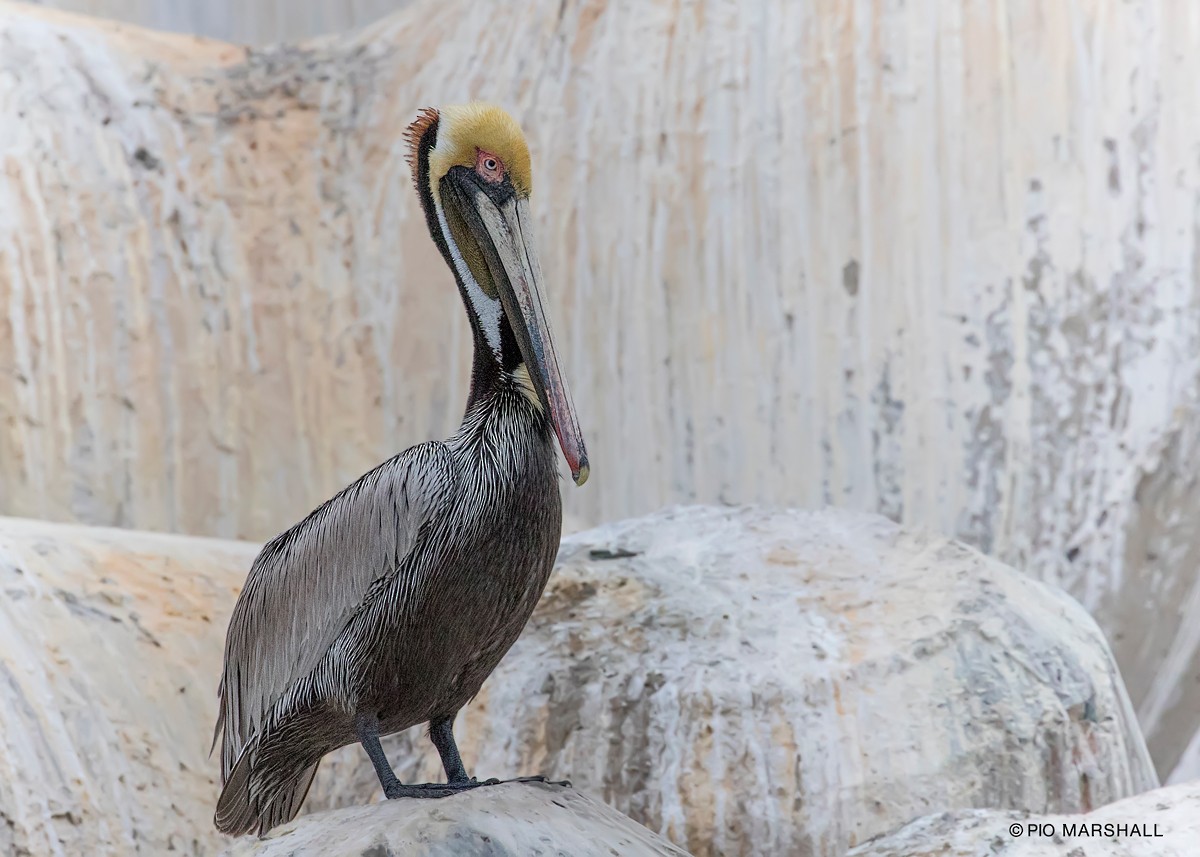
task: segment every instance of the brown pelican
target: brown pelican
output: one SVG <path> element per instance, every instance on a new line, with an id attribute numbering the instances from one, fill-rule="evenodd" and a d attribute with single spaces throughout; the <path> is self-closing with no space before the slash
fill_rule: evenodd
<path id="1" fill-rule="evenodd" d="M 222 786 L 214 822 L 225 833 L 263 832 L 296 816 L 323 755 L 341 746 L 361 741 L 388 797 L 441 797 L 482 784 L 467 776 L 451 729 L 457 711 L 472 698 L 520 634 L 546 585 L 562 530 L 553 431 L 577 485 L 588 478 L 587 456 L 568 390 L 562 378 L 542 303 L 542 275 L 531 235 L 529 150 L 519 126 L 505 111 L 486 104 L 421 110 L 406 134 L 416 187 L 431 235 L 455 276 L 474 335 L 474 359 L 470 391 L 460 429 L 450 440 L 416 445 L 372 470 L 267 544 L 254 561 L 227 631 L 215 742 L 222 734 Z M 381 749 L 380 737 L 426 722 L 449 782 L 408 786 L 399 781 Z"/>

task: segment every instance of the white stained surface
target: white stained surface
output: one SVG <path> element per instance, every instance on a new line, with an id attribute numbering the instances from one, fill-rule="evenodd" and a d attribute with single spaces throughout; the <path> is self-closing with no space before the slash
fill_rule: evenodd
<path id="1" fill-rule="evenodd" d="M 479 778 L 542 774 L 571 783 L 697 855 L 799 855 L 841 857 L 847 848 L 930 812 L 980 806 L 1048 812 L 1083 812 L 1159 784 L 1115 663 L 1095 622 L 1070 597 L 955 542 L 904 531 L 882 517 L 837 511 L 812 513 L 754 508 L 683 507 L 578 533 L 564 540 L 558 567 L 528 629 L 457 723 L 456 732 L 469 772 Z M 349 747 L 326 759 L 308 801 L 310 811 L 378 798 L 379 784 L 360 747 Z M 388 741 L 402 781 L 437 781 L 443 774 L 424 729 Z"/>
<path id="2" fill-rule="evenodd" d="M 18 857 L 159 857 L 170 854 L 213 857 L 225 844 L 211 823 L 218 789 L 219 754 L 209 755 L 225 625 L 257 546 L 243 543 L 0 518 L 0 854 Z"/>
<path id="3" fill-rule="evenodd" d="M 534 212 L 562 369 L 574 392 L 593 465 L 588 485 L 565 493 L 568 515 L 586 525 L 646 512 L 672 502 L 757 502 L 854 507 L 958 537 L 1079 597 L 1110 638 L 1160 771 L 1168 777 L 1200 724 L 1200 480 L 1198 240 L 1200 4 L 1165 0 L 832 2 L 669 0 L 418 0 L 355 35 L 256 51 L 184 36 L 165 36 L 14 4 L 0 4 L 0 504 L 6 514 L 253 539 L 268 538 L 398 449 L 454 431 L 466 393 L 470 336 L 447 271 L 426 233 L 404 159 L 403 130 L 419 107 L 483 96 L 509 106 L 527 130 L 534 158 Z"/>
<path id="4" fill-rule="evenodd" d="M 243 837 L 223 857 L 295 857 L 300 854 L 324 857 L 409 857 L 530 857 L 543 854 L 577 857 L 687 857 L 686 853 L 600 802 L 562 786 L 531 784 L 499 784 L 446 798 L 426 800 L 402 799 L 304 816 L 271 832 L 263 839 Z"/>
<path id="5" fill-rule="evenodd" d="M 1122 800 L 1084 815 L 1057 815 L 1047 816 L 979 810 L 933 815 L 916 821 L 887 836 L 852 850 L 846 857 L 1192 857 L 1200 852 L 1200 780 L 1189 783 L 1155 790 Z"/>
<path id="6" fill-rule="evenodd" d="M 160 29 L 242 43 L 261 44 L 300 39 L 361 27 L 403 7 L 409 0 L 22 0 L 40 5 Z"/>
<path id="7" fill-rule="evenodd" d="M 1200 779 L 1200 730 L 1199 728 L 1185 749 L 1168 782 L 1172 784 L 1182 783 Z"/>

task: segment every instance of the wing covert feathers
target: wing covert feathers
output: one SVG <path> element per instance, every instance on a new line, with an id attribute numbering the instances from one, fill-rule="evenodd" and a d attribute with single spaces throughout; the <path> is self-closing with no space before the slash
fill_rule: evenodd
<path id="1" fill-rule="evenodd" d="M 294 683 L 310 674 L 354 614 L 374 580 L 396 572 L 411 549 L 422 526 L 447 497 L 455 476 L 448 449 L 441 443 L 427 443 L 413 447 L 366 474 L 294 526 L 270 541 L 255 559 L 231 617 L 226 640 L 224 668 L 220 684 L 217 735 L 223 735 L 221 765 L 223 787 L 240 775 L 242 751 L 257 735 L 269 713 Z M 251 809 L 237 804 L 239 787 L 220 798 L 229 824 L 236 829 L 242 827 L 242 811 Z M 408 581 L 405 590 L 411 592 L 414 582 Z M 307 784 L 297 792 L 301 801 Z"/>

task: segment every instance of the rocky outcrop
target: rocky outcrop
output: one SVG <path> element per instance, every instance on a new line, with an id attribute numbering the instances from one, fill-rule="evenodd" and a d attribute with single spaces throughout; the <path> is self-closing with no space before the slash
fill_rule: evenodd
<path id="1" fill-rule="evenodd" d="M 605 805 L 566 787 L 527 783 L 491 786 L 439 800 L 400 799 L 306 816 L 276 829 L 261 840 L 246 837 L 226 852 L 225 857 L 289 857 L 309 854 L 324 857 L 379 857 L 417 855 L 421 857 L 529 857 L 540 853 L 581 857 L 688 857 L 682 850 Z"/>
<path id="2" fill-rule="evenodd" d="M 895 832 L 866 843 L 850 852 L 846 857 L 1193 857 L 1200 852 L 1200 781 L 1156 790 L 1113 803 L 1088 814 L 1039 816 L 1026 813 L 975 810 L 933 815 L 914 821 Z"/>
<path id="3" fill-rule="evenodd" d="M 250 544 L 0 518 L 0 854 L 114 857 L 176 853 L 200 857 L 215 854 L 223 844 L 210 822 L 217 788 L 217 763 L 209 755 L 225 623 L 257 547 Z"/>
<path id="4" fill-rule="evenodd" d="M 1175 769 L 1169 781 L 1172 784 L 1187 782 L 1194 780 L 1200 780 L 1200 727 L 1188 744 Z"/>
<path id="5" fill-rule="evenodd" d="M 201 3 L 151 2 L 144 0 L 32 0 L 40 5 L 124 21 L 161 30 L 192 34 L 235 42 L 261 45 L 312 37 L 362 27 L 402 7 L 409 0 L 356 0 L 346 3 L 331 3 L 326 0 L 287 0 L 283 3 L 236 0 L 205 0 Z"/>
<path id="6" fill-rule="evenodd" d="M 1070 598 L 954 542 L 907 532 L 882 518 L 845 513 L 697 507 L 609 525 L 565 540 L 553 581 L 528 630 L 456 726 L 467 765 L 480 777 L 550 773 L 697 855 L 807 854 L 839 856 L 846 847 L 929 812 L 973 806 L 1056 812 L 1084 811 L 1157 784 L 1110 655 L 1096 626 Z M 210 826 L 218 771 L 209 750 L 224 627 L 256 545 L 0 518 L 0 853 L 215 854 L 225 843 Z M 372 803 L 381 795 L 362 750 L 348 747 L 325 760 L 310 797 L 309 810 Z M 400 776 L 416 782 L 440 778 L 435 753 L 420 732 L 390 742 Z"/>
<path id="7" fill-rule="evenodd" d="M 910 533 L 882 518 L 851 513 L 692 507 L 609 525 L 565 539 L 552 583 L 529 628 L 458 724 L 459 743 L 473 773 L 482 777 L 542 773 L 565 779 L 698 855 L 798 854 L 841 857 L 846 848 L 929 812 L 975 806 L 1054 812 L 1083 812 L 1158 784 L 1111 654 L 1098 628 L 1079 605 L 1061 592 L 949 540 Z M 328 759 L 309 799 L 312 809 L 368 800 L 379 794 L 374 775 L 356 747 Z M 391 744 L 401 779 L 427 780 L 438 775 L 436 756 L 421 733 Z"/>
<path id="8" fill-rule="evenodd" d="M 848 3 L 509 0 L 495 15 L 478 15 L 478 0 L 418 0 L 360 33 L 257 50 L 0 3 L 0 307 L 0 513 L 210 535 L 265 539 L 399 448 L 453 431 L 465 398 L 470 336 L 447 271 L 425 232 L 399 142 L 406 123 L 428 102 L 481 96 L 506 103 L 527 127 L 534 155 L 535 213 L 558 342 L 595 464 L 594 480 L 566 502 L 589 525 L 692 498 L 856 507 L 954 535 L 1076 595 L 1107 631 L 1164 777 L 1200 725 L 1198 556 L 1200 438 L 1197 256 L 1200 113 L 1192 108 L 1200 56 L 1169 2 L 1055 4 L 910 0 L 859 13 Z M 126 9 L 122 0 L 69 0 L 75 8 Z M 252 5 L 300 18 L 304 2 Z M 995 38 L 995 21 L 1037 37 Z"/>

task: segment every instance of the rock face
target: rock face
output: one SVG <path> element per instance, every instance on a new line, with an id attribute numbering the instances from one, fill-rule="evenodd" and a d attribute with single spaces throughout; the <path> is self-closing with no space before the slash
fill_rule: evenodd
<path id="1" fill-rule="evenodd" d="M 1094 624 L 1070 598 L 952 541 L 913 535 L 878 517 L 842 512 L 804 513 L 761 509 L 689 508 L 607 526 L 566 540 L 553 581 L 527 632 L 457 725 L 468 767 L 479 777 L 550 773 L 698 855 L 841 855 L 847 846 L 929 812 L 972 806 L 1063 812 L 1087 810 L 1157 784 L 1108 650 Z M 256 545 L 0 518 L 0 853 L 117 855 L 177 852 L 209 857 L 227 844 L 211 827 L 217 761 L 208 755 L 224 627 Z M 308 809 L 371 803 L 381 794 L 362 749 L 352 746 L 326 759 L 312 792 Z M 424 781 L 440 777 L 435 754 L 422 733 L 390 742 L 402 778 Z"/>
<path id="2" fill-rule="evenodd" d="M 846 857 L 1193 857 L 1200 852 L 1200 780 L 1193 783 L 1155 790 L 1122 800 L 1087 814 L 1040 816 L 1023 813 L 976 810 L 934 815 L 914 821 L 894 833 L 873 840 L 851 851 Z"/>
<path id="3" fill-rule="evenodd" d="M 1169 782 L 1173 784 L 1200 780 L 1200 729 L 1199 727 L 1185 750 L 1171 776 Z"/>
<path id="4" fill-rule="evenodd" d="M 354 0 L 350 3 L 332 2 L 328 0 L 286 0 L 285 4 L 266 0 L 208 0 L 196 4 L 145 0 L 31 0 L 41 5 L 129 22 L 138 25 L 242 43 L 271 44 L 362 27 L 402 7 L 407 0 Z"/>
<path id="5" fill-rule="evenodd" d="M 693 507 L 597 528 L 565 539 L 549 589 L 528 630 L 457 724 L 457 734 L 469 769 L 481 778 L 541 773 L 565 779 L 698 855 L 793 854 L 840 857 L 846 848 L 928 812 L 974 806 L 1053 812 L 1083 812 L 1158 784 L 1111 653 L 1096 625 L 1070 597 L 952 541 L 909 534 L 882 518 L 851 513 Z M 326 761 L 309 800 L 312 809 L 373 799 L 379 789 L 360 749 L 350 747 Z M 423 734 L 409 734 L 391 745 L 400 778 L 426 781 L 437 775 L 436 757 Z"/>
<path id="6" fill-rule="evenodd" d="M 226 852 L 226 857 L 288 857 L 311 854 L 326 857 L 529 857 L 542 854 L 576 857 L 687 857 L 685 852 L 616 811 L 567 787 L 532 784 L 504 784 L 438 800 L 395 800 L 304 816 L 271 832 L 262 841 L 246 837 Z"/>
<path id="7" fill-rule="evenodd" d="M 222 844 L 211 823 L 217 787 L 217 762 L 208 754 L 216 712 L 216 691 L 225 625 L 256 548 L 249 544 L 0 518 L 0 854 L 117 857 L 174 853 L 202 857 L 215 854 Z"/>
<path id="8" fill-rule="evenodd" d="M 260 50 L 112 25 L 0 3 L 0 307 L 0 512 L 224 537 L 267 538 L 399 448 L 453 431 L 465 397 L 470 336 L 447 271 L 425 232 L 399 142 L 405 125 L 425 103 L 481 96 L 508 104 L 528 129 L 534 155 L 535 213 L 557 337 L 596 467 L 592 483 L 565 501 L 588 524 L 697 498 L 854 507 L 957 536 L 1076 595 L 1107 631 L 1164 776 L 1199 726 L 1199 560 L 1200 440 L 1197 258 L 1200 114 L 1193 106 L 1200 55 L 1170 2 L 1052 4 L 910 0 L 861 12 L 851 3 L 512 0 L 494 16 L 477 14 L 478 0 L 419 0 L 361 33 Z M 126 0 L 70 0 L 77 8 L 127 10 Z M 308 3 L 266 4 L 298 20 Z M 996 39 L 996 23 L 1037 37 Z"/>

